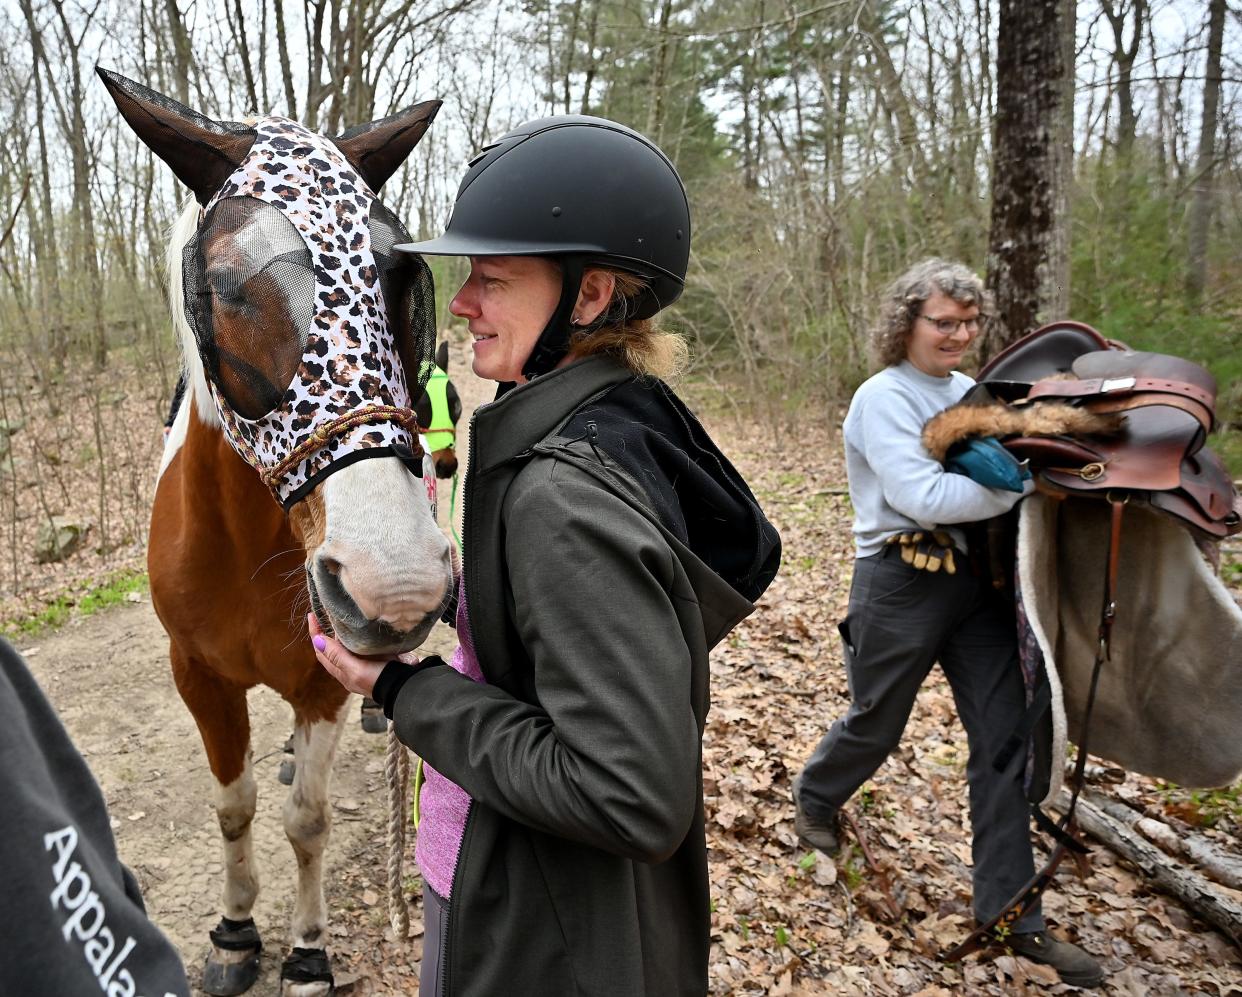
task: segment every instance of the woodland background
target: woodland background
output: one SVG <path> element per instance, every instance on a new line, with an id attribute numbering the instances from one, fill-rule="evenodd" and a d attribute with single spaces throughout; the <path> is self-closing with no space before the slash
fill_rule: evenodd
<path id="1" fill-rule="evenodd" d="M 88 542 L 105 568 L 113 551 L 141 547 L 152 482 L 140 454 L 158 431 L 179 366 L 164 299 L 164 238 L 184 191 L 124 125 L 91 70 L 101 64 L 218 118 L 282 112 L 331 134 L 435 95 L 446 101 L 434 127 L 383 196 L 419 237 L 441 230 L 466 159 L 489 138 L 532 116 L 571 111 L 611 116 L 651 135 L 675 160 L 690 192 L 696 226 L 688 292 L 667 320 L 694 340 L 694 380 L 720 387 L 735 406 L 781 431 L 813 416 L 835 425 L 840 405 L 867 372 L 865 337 L 879 290 L 912 260 L 934 253 L 959 258 L 987 273 L 1001 316 L 981 347 L 985 353 L 1044 321 L 1072 316 L 1128 343 L 1205 361 L 1221 380 L 1223 433 L 1215 445 L 1242 468 L 1239 305 L 1242 184 L 1239 107 L 1242 13 L 1224 0 L 824 0 L 270 0 L 1 0 L 0 14 L 0 450 L 10 450 L 0 482 L 0 531 L 9 533 L 0 600 L 45 587 L 30 571 L 32 535 L 89 488 L 92 509 Z M 455 261 L 435 261 L 444 324 Z"/>
<path id="2" fill-rule="evenodd" d="M 164 298 L 164 239 L 184 192 L 123 124 L 91 70 L 101 64 L 220 119 L 273 110 L 332 133 L 434 96 L 446 102 L 432 129 L 383 197 L 418 237 L 440 231 L 467 158 L 488 139 L 533 116 L 571 111 L 614 117 L 652 136 L 676 162 L 690 193 L 696 228 L 687 293 L 665 320 L 691 338 L 695 362 L 684 386 L 782 529 L 788 556 L 766 606 L 718 656 L 705 760 L 714 879 L 713 992 L 789 994 L 817 979 L 828 992 L 990 993 L 1051 982 L 1011 964 L 943 968 L 933 952 L 966 924 L 960 739 L 942 683 L 922 698 L 905 753 L 885 767 L 858 802 L 906 916 L 886 926 L 886 899 L 857 853 L 839 867 L 793 848 L 787 778 L 847 698 L 832 631 L 848 590 L 849 512 L 835 431 L 851 391 L 868 374 L 865 339 L 883 285 L 912 261 L 930 254 L 958 257 L 987 275 L 1001 310 L 981 355 L 1048 319 L 1075 318 L 1127 343 L 1205 362 L 1221 382 L 1219 450 L 1242 476 L 1242 6 L 1233 0 L 618 0 L 0 0 L 0 626 L 23 637 L 113 600 L 143 601 L 146 532 L 164 419 L 179 363 Z M 1109 961 L 1117 993 L 1232 993 L 1242 952 L 1106 857 L 1098 877 L 1051 900 L 1057 920 Z M 1234 851 L 1242 821 L 1242 785 L 1204 795 L 1132 777 L 1114 794 L 1190 839 L 1192 831 Z M 401 945 L 374 960 L 374 920 L 361 917 L 336 941 L 378 978 Z M 442 325 L 460 358 L 464 333 L 444 312 L 456 264 L 435 260 Z M 1242 583 L 1242 549 L 1225 546 L 1221 569 L 1236 593 Z M 59 539 L 61 555 L 42 559 L 48 535 Z"/>

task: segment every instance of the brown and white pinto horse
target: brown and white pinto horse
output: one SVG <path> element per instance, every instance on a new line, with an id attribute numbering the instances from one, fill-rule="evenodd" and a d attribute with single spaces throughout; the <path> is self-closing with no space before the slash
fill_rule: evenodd
<path id="1" fill-rule="evenodd" d="M 308 599 L 345 644 L 363 653 L 395 654 L 421 644 L 446 605 L 453 585 L 449 542 L 434 521 L 426 483 L 407 468 L 418 449 L 410 397 L 419 392 L 419 370 L 430 359 L 431 323 L 410 320 L 410 276 L 384 267 L 380 250 L 403 232 L 373 195 L 423 135 L 439 105 L 429 102 L 329 141 L 281 118 L 263 118 L 250 127 L 210 120 L 139 85 L 101 70 L 101 76 L 126 120 L 198 198 L 179 216 L 169 248 L 170 297 L 189 383 L 164 451 L 152 513 L 148 561 L 153 606 L 168 633 L 174 682 L 200 730 L 212 776 L 224 852 L 223 916 L 212 937 L 202 985 L 211 994 L 240 994 L 258 978 L 260 941 L 250 914 L 260 886 L 250 834 L 257 793 L 251 757 L 246 691 L 259 683 L 275 690 L 293 707 L 296 772 L 282 815 L 297 860 L 298 886 L 291 922 L 291 953 L 282 967 L 282 993 L 290 997 L 322 997 L 333 992 L 321 870 L 330 825 L 329 772 L 344 720 L 347 692 L 316 664 L 303 619 Z"/>

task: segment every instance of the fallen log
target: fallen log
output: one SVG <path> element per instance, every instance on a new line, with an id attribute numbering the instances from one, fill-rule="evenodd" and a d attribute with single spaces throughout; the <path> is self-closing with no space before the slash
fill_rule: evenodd
<path id="1" fill-rule="evenodd" d="M 1228 853 L 1200 835 L 1172 828 L 1168 824 L 1150 817 L 1120 801 L 1088 788 L 1082 794 L 1087 801 L 1127 826 L 1132 827 L 1145 838 L 1169 853 L 1186 859 L 1196 865 L 1211 879 L 1234 890 L 1242 890 L 1242 857 Z"/>
<path id="2" fill-rule="evenodd" d="M 1242 951 L 1242 903 L 1225 894 L 1203 875 L 1187 867 L 1162 851 L 1124 823 L 1087 799 L 1080 798 L 1075 813 L 1076 822 L 1082 829 L 1138 868 L 1145 878 L 1177 899 L 1193 913 L 1229 938 Z M 1055 808 L 1063 813 L 1069 806 L 1069 793 L 1063 789 L 1054 803 Z"/>

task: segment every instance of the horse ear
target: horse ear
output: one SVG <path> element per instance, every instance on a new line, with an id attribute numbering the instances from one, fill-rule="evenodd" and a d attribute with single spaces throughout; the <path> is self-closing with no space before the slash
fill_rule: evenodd
<path id="1" fill-rule="evenodd" d="M 155 91 L 115 73 L 97 66 L 96 71 L 122 115 L 139 138 L 170 167 L 179 180 L 191 190 L 200 204 L 205 205 L 246 156 L 256 137 L 255 129 L 233 122 L 217 122 Z"/>
<path id="2" fill-rule="evenodd" d="M 332 140 L 374 192 L 378 192 L 383 185 L 402 164 L 425 133 L 442 105 L 442 101 L 434 100 L 418 104 L 385 118 L 353 127 Z"/>
<path id="3" fill-rule="evenodd" d="M 447 374 L 448 370 L 448 360 L 449 360 L 447 340 L 442 340 L 436 350 L 435 357 L 435 362 L 438 367 Z"/>

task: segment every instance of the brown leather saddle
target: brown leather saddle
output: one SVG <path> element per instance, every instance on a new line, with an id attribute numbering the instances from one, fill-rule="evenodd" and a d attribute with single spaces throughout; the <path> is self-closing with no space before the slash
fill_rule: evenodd
<path id="1" fill-rule="evenodd" d="M 1015 552 L 1012 572 L 1021 662 L 1027 684 L 1029 721 L 1015 740 L 1028 746 L 1027 789 L 1031 801 L 1046 804 L 1058 798 L 1069 741 L 1079 746 L 1068 805 L 1056 825 L 1035 810 L 1036 821 L 1058 841 L 1047 863 L 1001 913 L 943 957 L 956 961 L 1017 921 L 1051 883 L 1060 860 L 1083 849 L 1074 839 L 1072 820 L 1089 751 L 1136 771 L 1189 787 L 1227 785 L 1242 775 L 1242 653 L 1242 610 L 1204 558 L 1202 543 L 1242 531 L 1242 504 L 1226 469 L 1204 443 L 1214 425 L 1215 381 L 1203 367 L 1177 357 L 1128 350 L 1081 323 L 1060 321 L 1020 339 L 986 365 L 963 402 L 933 418 L 924 429 L 924 444 L 937 460 L 969 436 L 995 436 L 1051 488 L 1027 497 L 1019 506 L 1015 537 L 1002 528 L 995 534 Z"/>
<path id="2" fill-rule="evenodd" d="M 1216 383 L 1212 375 L 1198 364 L 1170 355 L 1132 351 L 1106 339 L 1089 326 L 1073 321 L 1047 325 L 1012 344 L 982 369 L 978 380 L 989 396 L 1019 409 L 1050 402 L 1066 403 L 1099 415 L 1124 415 L 1115 432 L 1093 435 L 1017 435 L 1001 440 L 1008 449 L 1042 475 L 1046 482 L 1070 494 L 1112 493 L 1143 501 L 1211 537 L 1220 538 L 1242 531 L 1242 502 L 1223 463 L 1204 443 L 1215 426 Z"/>

